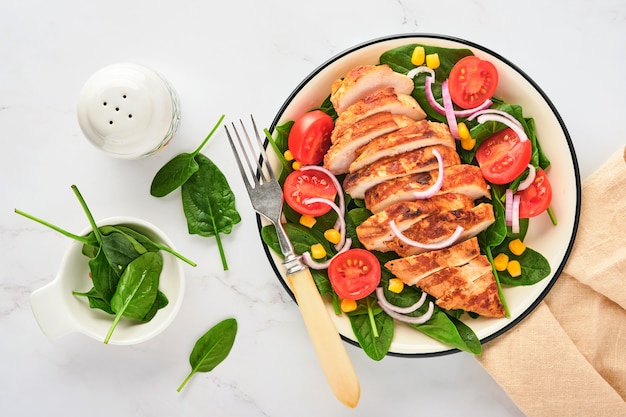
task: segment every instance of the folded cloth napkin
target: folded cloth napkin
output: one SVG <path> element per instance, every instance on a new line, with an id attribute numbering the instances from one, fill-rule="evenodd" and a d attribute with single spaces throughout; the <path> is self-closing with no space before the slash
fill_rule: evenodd
<path id="1" fill-rule="evenodd" d="M 571 254 L 562 273 L 549 293 L 536 309 L 514 328 L 483 346 L 483 353 L 476 358 L 517 405 L 528 417 L 577 416 L 626 416 L 626 220 L 626 147 L 613 154 L 607 162 L 583 183 L 580 222 Z"/>

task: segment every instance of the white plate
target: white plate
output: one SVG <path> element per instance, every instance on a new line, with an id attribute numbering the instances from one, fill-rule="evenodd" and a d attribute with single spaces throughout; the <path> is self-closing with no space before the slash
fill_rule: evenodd
<path id="1" fill-rule="evenodd" d="M 547 278 L 532 286 L 514 287 L 504 287 L 504 292 L 510 311 L 510 317 L 499 319 L 463 319 L 474 331 L 483 343 L 500 335 L 513 327 L 533 310 L 549 291 L 563 269 L 572 247 L 578 224 L 581 192 L 579 170 L 573 146 L 563 121 L 549 99 L 536 83 L 520 69 L 500 55 L 472 42 L 446 36 L 426 34 L 399 34 L 369 41 L 351 48 L 335 56 L 321 65 L 301 82 L 287 99 L 277 114 L 270 128 L 272 133 L 276 127 L 321 104 L 330 92 L 331 82 L 342 77 L 353 67 L 360 64 L 378 64 L 381 53 L 400 46 L 414 43 L 451 48 L 469 48 L 475 55 L 489 60 L 497 67 L 499 74 L 499 84 L 495 95 L 506 102 L 522 105 L 524 116 L 534 118 L 538 137 L 543 150 L 552 163 L 548 173 L 553 189 L 552 208 L 558 220 L 558 226 L 553 226 L 547 215 L 543 214 L 532 219 L 525 243 L 545 256 L 551 265 L 551 273 Z M 389 354 L 401 356 L 433 356 L 459 352 L 403 324 L 396 322 L 396 328 Z M 345 316 L 336 316 L 329 302 L 328 309 L 343 339 L 358 346 L 349 322 Z M 285 281 L 285 271 L 281 263 L 281 258 L 265 246 L 269 260 L 286 290 L 293 295 Z M 274 167 L 278 167 L 278 161 L 273 159 Z M 259 217 L 259 227 L 265 223 Z"/>

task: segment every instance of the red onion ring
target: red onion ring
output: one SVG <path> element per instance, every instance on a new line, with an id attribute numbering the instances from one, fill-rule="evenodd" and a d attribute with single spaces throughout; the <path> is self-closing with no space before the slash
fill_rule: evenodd
<path id="1" fill-rule="evenodd" d="M 494 114 L 502 116 L 507 118 L 513 123 L 514 123 L 521 128 L 523 128 L 521 123 L 513 116 L 509 113 L 501 110 L 493 109 L 486 109 L 476 112 L 468 117 L 467 120 L 471 121 L 472 120 L 477 117 L 486 114 Z"/>
<path id="2" fill-rule="evenodd" d="M 427 312 L 421 316 L 407 316 L 403 314 L 397 312 L 393 309 L 388 307 L 393 305 L 388 302 L 385 298 L 381 287 L 377 287 L 376 292 L 378 298 L 378 302 L 382 309 L 391 317 L 397 320 L 410 324 L 422 324 L 426 322 L 431 318 L 434 311 L 434 304 L 431 302 L 429 302 L 429 306 Z"/>
<path id="3" fill-rule="evenodd" d="M 338 215 L 338 228 L 340 232 L 340 242 L 335 245 L 335 249 L 339 250 L 345 245 L 346 233 L 346 229 L 345 218 L 342 210 L 333 202 L 327 199 L 323 198 L 315 197 L 303 199 L 302 203 L 306 205 L 314 203 L 321 203 L 328 204 Z"/>
<path id="4" fill-rule="evenodd" d="M 520 229 L 519 215 L 520 197 L 519 195 L 514 195 L 513 197 L 512 218 L 512 223 L 511 225 L 512 229 L 512 233 L 519 233 Z"/>
<path id="5" fill-rule="evenodd" d="M 343 190 L 341 185 L 333 173 L 326 169 L 320 166 L 314 165 L 307 165 L 300 167 L 300 170 L 316 170 L 324 173 L 328 175 L 336 189 L 339 200 L 339 207 L 342 214 L 345 210 L 345 200 Z M 336 228 L 339 227 L 339 219 L 335 225 Z"/>
<path id="6" fill-rule="evenodd" d="M 425 301 L 427 296 L 427 292 L 422 292 L 421 298 L 415 303 L 407 307 L 400 307 L 392 304 L 386 299 L 384 295 L 384 291 L 382 287 L 377 287 L 375 290 L 379 300 L 379 304 L 385 304 L 386 309 L 402 314 L 407 314 L 412 312 L 416 310 L 423 305 Z"/>
<path id="7" fill-rule="evenodd" d="M 504 124 L 510 128 L 516 133 L 519 138 L 521 143 L 528 140 L 526 133 L 517 120 L 513 121 L 509 117 L 503 116 L 496 114 L 483 114 L 477 117 L 477 121 L 482 124 L 486 121 L 495 121 Z"/>
<path id="8" fill-rule="evenodd" d="M 351 248 L 352 240 L 351 238 L 346 238 L 345 243 L 341 249 L 334 256 L 327 260 L 323 262 L 318 262 L 312 259 L 310 252 L 306 252 L 301 255 L 301 260 L 308 266 L 312 269 L 320 270 L 328 268 L 333 258 Z"/>
<path id="9" fill-rule="evenodd" d="M 433 149 L 432 153 L 436 158 L 438 162 L 438 176 L 436 182 L 430 187 L 426 190 L 422 191 L 417 191 L 413 192 L 414 198 L 419 199 L 426 199 L 431 197 L 435 195 L 441 188 L 443 184 L 444 176 L 444 165 L 443 160 L 441 155 L 437 149 Z"/>
<path id="10" fill-rule="evenodd" d="M 434 79 L 435 77 L 435 73 L 433 69 L 427 66 L 419 66 L 415 68 L 414 68 L 407 73 L 406 75 L 411 78 L 413 78 L 419 74 L 425 72 L 429 73 L 432 78 Z"/>
<path id="11" fill-rule="evenodd" d="M 449 237 L 438 242 L 429 244 L 416 241 L 409 238 L 404 235 L 396 225 L 394 220 L 391 220 L 388 224 L 395 236 L 399 238 L 403 242 L 408 245 L 430 250 L 435 250 L 445 248 L 450 246 L 456 242 L 463 232 L 464 228 L 458 225 L 453 234 Z"/>
<path id="12" fill-rule="evenodd" d="M 505 223 L 508 227 L 512 225 L 512 220 L 513 198 L 513 193 L 511 189 L 507 188 L 505 192 Z"/>
<path id="13" fill-rule="evenodd" d="M 451 134 L 456 139 L 460 138 L 458 131 L 458 127 L 451 98 L 449 91 L 448 84 L 448 80 L 445 80 L 442 84 L 442 95 L 444 106 L 446 118 L 448 123 Z"/>
<path id="14" fill-rule="evenodd" d="M 521 191 L 529 187 L 533 182 L 536 176 L 536 171 L 535 167 L 531 164 L 528 165 L 529 172 L 526 178 L 521 182 L 516 190 Z"/>
<path id="15" fill-rule="evenodd" d="M 432 108 L 436 111 L 441 114 L 446 114 L 445 108 L 438 103 L 435 99 L 432 90 L 432 84 L 434 81 L 434 77 L 427 76 L 425 82 L 425 91 L 427 99 Z M 493 103 L 490 99 L 486 99 L 482 104 L 476 107 L 471 109 L 461 110 L 455 110 L 454 112 L 455 116 L 460 117 L 466 117 L 470 116 L 479 111 L 485 110 L 490 107 Z"/>

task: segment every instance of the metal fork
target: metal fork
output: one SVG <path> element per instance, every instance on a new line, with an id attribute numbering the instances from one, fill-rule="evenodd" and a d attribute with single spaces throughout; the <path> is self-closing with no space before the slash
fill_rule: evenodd
<path id="1" fill-rule="evenodd" d="M 240 119 L 241 134 L 232 122 L 232 128 L 237 145 L 227 126 L 226 133 L 254 210 L 266 218 L 275 226 L 281 250 L 284 256 L 284 265 L 286 269 L 288 283 L 294 294 L 313 345 L 330 386 L 337 398 L 346 405 L 353 408 L 358 404 L 360 393 L 360 385 L 347 352 L 312 277 L 310 270 L 300 262 L 299 257 L 295 255 L 293 247 L 281 223 L 283 200 L 282 190 L 271 167 L 253 116 L 250 116 L 256 139 L 255 146 L 244 124 Z M 261 156 L 257 159 L 258 151 Z"/>

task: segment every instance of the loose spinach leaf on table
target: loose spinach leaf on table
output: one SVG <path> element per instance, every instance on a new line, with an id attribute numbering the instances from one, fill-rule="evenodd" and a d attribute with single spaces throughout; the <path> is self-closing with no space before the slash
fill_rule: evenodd
<path id="1" fill-rule="evenodd" d="M 196 341 L 189 358 L 189 360 L 192 370 L 180 385 L 176 391 L 180 392 L 192 377 L 198 372 L 210 372 L 226 358 L 230 352 L 234 343 L 237 331 L 237 321 L 233 318 L 228 318 L 215 325 Z"/>
<path id="2" fill-rule="evenodd" d="M 150 312 L 157 299 L 159 279 L 163 266 L 163 260 L 160 252 L 146 252 L 138 257 L 128 264 L 120 278 L 117 288 L 111 300 L 111 307 L 116 315 L 112 324 L 105 338 L 104 343 L 108 343 L 111 337 L 113 332 L 122 316 L 139 321 L 144 321 L 144 319 Z"/>
<path id="3" fill-rule="evenodd" d="M 234 194 L 231 189 L 226 178 L 216 165 L 209 158 L 199 153 L 195 158 L 200 168 L 182 185 L 182 200 L 184 213 L 187 221 L 189 233 L 207 237 L 216 237 L 224 271 L 228 269 L 227 263 L 221 241 L 220 234 L 227 234 L 231 233 L 233 225 L 240 222 L 241 218 L 236 208 Z"/>

